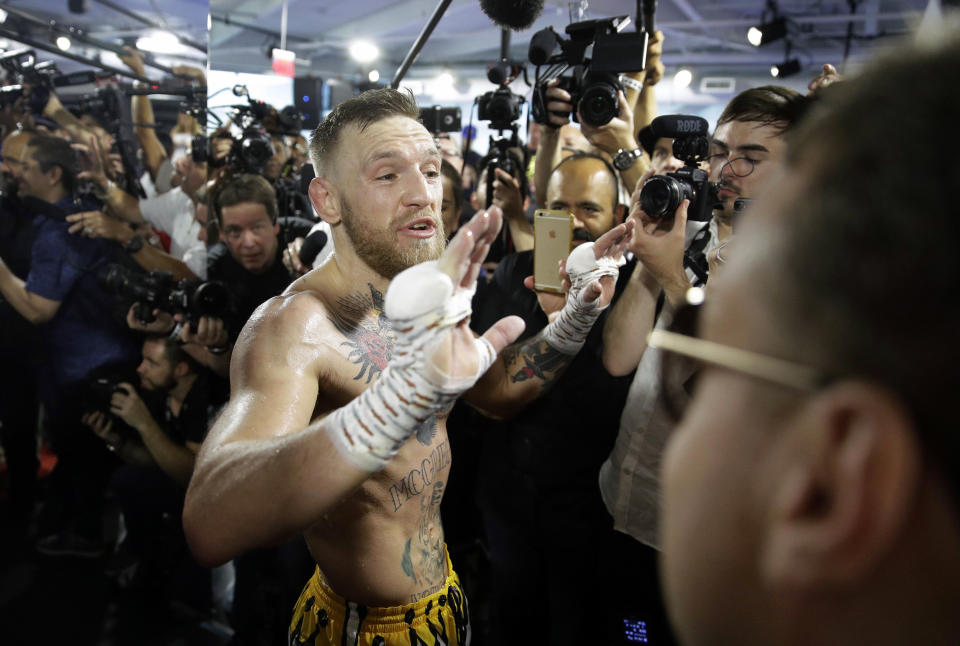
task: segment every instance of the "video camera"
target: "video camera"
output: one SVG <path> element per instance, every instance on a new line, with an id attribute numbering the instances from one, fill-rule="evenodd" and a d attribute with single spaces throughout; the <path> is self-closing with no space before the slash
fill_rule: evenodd
<path id="1" fill-rule="evenodd" d="M 103 278 L 103 283 L 106 288 L 137 303 L 133 313 L 139 321 L 145 325 L 156 320 L 152 310 L 157 309 L 173 314 L 183 314 L 194 332 L 200 318 L 205 316 L 226 319 L 232 310 L 232 300 L 229 290 L 223 283 L 186 279 L 176 282 L 170 272 L 155 270 L 148 273 L 136 272 L 118 264 L 111 264 Z"/>
<path id="2" fill-rule="evenodd" d="M 620 33 L 631 21 L 626 15 L 613 18 L 584 21 L 568 25 L 565 30 L 569 38 L 563 39 L 550 27 L 537 32 L 531 39 L 528 54 L 529 61 L 538 67 L 531 105 L 533 118 L 538 123 L 547 124 L 548 115 L 546 91 L 548 82 L 558 78 L 558 86 L 570 93 L 573 106 L 573 119 L 578 120 L 578 112 L 586 124 L 596 127 L 604 125 L 620 114 L 618 92 L 624 91 L 618 73 L 640 71 L 645 67 L 646 38 L 643 33 Z M 561 77 L 569 68 L 573 69 L 571 76 Z M 541 75 L 541 67 L 545 65 L 549 66 Z M 554 54 L 558 46 L 561 53 Z"/>
<path id="3" fill-rule="evenodd" d="M 684 162 L 685 166 L 675 172 L 651 177 L 642 185 L 640 196 L 640 204 L 643 210 L 651 219 L 670 219 L 684 199 L 690 199 L 687 217 L 689 221 L 707 222 L 711 219 L 713 210 L 723 206 L 717 195 L 717 185 L 709 181 L 709 173 L 697 165 L 708 157 L 709 150 L 708 123 L 704 118 L 688 115 L 664 115 L 653 120 L 650 127 L 655 138 L 673 138 L 673 156 Z"/>
<path id="4" fill-rule="evenodd" d="M 0 53 L 0 67 L 6 72 L 7 80 L 14 82 L 0 88 L 0 107 L 5 107 L 14 103 L 24 95 L 25 86 L 30 85 L 28 109 L 32 113 L 38 114 L 42 112 L 49 98 L 50 90 L 53 86 L 53 81 L 59 74 L 54 61 L 38 62 L 34 49 L 22 48 Z"/>
<path id="5" fill-rule="evenodd" d="M 418 119 L 428 131 L 435 135 L 442 132 L 459 132 L 461 129 L 461 112 L 459 107 L 442 107 L 438 105 L 420 108 Z"/>

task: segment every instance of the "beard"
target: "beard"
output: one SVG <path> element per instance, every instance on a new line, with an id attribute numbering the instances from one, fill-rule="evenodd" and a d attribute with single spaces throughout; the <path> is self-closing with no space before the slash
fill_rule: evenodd
<path id="1" fill-rule="evenodd" d="M 340 207 L 345 230 L 356 253 L 363 262 L 381 276 L 391 279 L 404 270 L 422 262 L 439 259 L 445 247 L 445 237 L 442 219 L 428 213 L 424 214 L 433 220 L 435 228 L 435 235 L 429 239 L 419 239 L 411 238 L 412 246 L 402 249 L 395 237 L 360 229 L 354 219 L 354 212 L 345 197 L 340 199 Z"/>

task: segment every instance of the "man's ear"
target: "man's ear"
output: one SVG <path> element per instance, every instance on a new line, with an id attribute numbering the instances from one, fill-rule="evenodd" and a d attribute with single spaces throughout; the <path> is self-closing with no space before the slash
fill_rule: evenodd
<path id="1" fill-rule="evenodd" d="M 45 174 L 49 179 L 50 186 L 54 186 L 62 182 L 63 174 L 63 169 L 58 165 L 54 164 Z"/>
<path id="2" fill-rule="evenodd" d="M 341 220 L 341 215 L 339 207 L 339 201 L 335 192 L 335 189 L 326 177 L 315 177 L 310 183 L 308 187 L 308 194 L 313 205 L 319 216 L 326 222 L 332 226 L 338 224 Z"/>
<path id="3" fill-rule="evenodd" d="M 784 443 L 784 458 L 779 464 L 787 466 L 771 474 L 761 560 L 762 576 L 774 587 L 799 591 L 858 585 L 881 563 L 909 523 L 922 478 L 922 455 L 913 424 L 901 400 L 883 388 L 858 382 L 843 382 L 813 396 L 811 401 L 793 416 L 794 422 L 784 431 L 795 435 L 798 440 Z"/>
<path id="4" fill-rule="evenodd" d="M 191 370 L 190 365 L 185 361 L 181 361 L 177 363 L 174 369 L 174 376 L 179 379 L 187 375 Z"/>

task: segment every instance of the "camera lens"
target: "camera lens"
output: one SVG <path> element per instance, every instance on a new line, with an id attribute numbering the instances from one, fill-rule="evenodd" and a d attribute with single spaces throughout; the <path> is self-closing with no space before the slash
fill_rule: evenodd
<path id="1" fill-rule="evenodd" d="M 645 182 L 641 190 L 640 199 L 641 208 L 652 219 L 662 219 L 672 217 L 677 208 L 690 192 L 689 187 L 685 184 L 671 177 L 665 176 L 653 176 Z"/>
<path id="2" fill-rule="evenodd" d="M 593 74 L 588 74 L 584 80 L 584 86 L 578 109 L 583 122 L 594 127 L 602 126 L 608 123 L 619 114 L 618 87 L 607 78 L 599 78 Z"/>

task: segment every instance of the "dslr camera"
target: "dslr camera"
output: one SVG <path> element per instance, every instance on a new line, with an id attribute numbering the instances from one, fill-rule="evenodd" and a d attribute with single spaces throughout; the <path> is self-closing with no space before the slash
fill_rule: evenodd
<path id="1" fill-rule="evenodd" d="M 596 127 L 605 125 L 619 114 L 618 92 L 624 89 L 619 79 L 619 73 L 643 70 L 645 63 L 646 40 L 643 33 L 619 33 L 631 22 L 628 16 L 584 21 L 568 25 L 565 31 L 569 38 L 562 38 L 550 27 L 536 33 L 531 40 L 528 55 L 529 61 L 538 67 L 531 103 L 533 118 L 537 123 L 547 124 L 548 115 L 546 91 L 548 82 L 558 78 L 558 86 L 570 93 L 574 120 L 578 119 L 578 111 L 584 123 Z M 571 68 L 571 76 L 560 76 Z"/>
<path id="2" fill-rule="evenodd" d="M 701 117 L 686 115 L 664 115 L 653 120 L 650 127 L 655 138 L 673 138 L 673 155 L 686 165 L 675 172 L 651 177 L 642 185 L 640 196 L 640 204 L 643 210 L 651 219 L 670 219 L 684 199 L 689 199 L 688 220 L 705 222 L 711 220 L 713 208 L 722 208 L 722 203 L 718 198 L 716 184 L 709 181 L 709 173 L 698 166 L 709 154 L 708 122 Z"/>
<path id="3" fill-rule="evenodd" d="M 133 313 L 142 324 L 152 323 L 156 319 L 152 310 L 157 309 L 174 314 L 183 314 L 194 332 L 200 318 L 205 316 L 224 319 L 231 311 L 231 297 L 228 289 L 223 283 L 186 279 L 176 282 L 170 272 L 155 270 L 148 273 L 136 272 L 118 264 L 111 264 L 102 280 L 106 288 L 119 295 L 137 303 Z"/>

